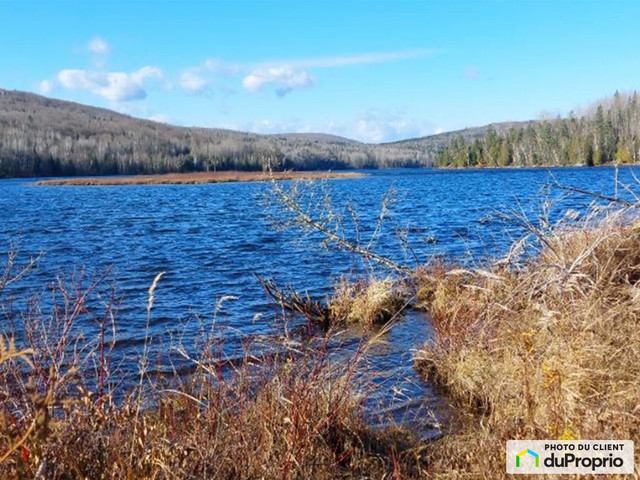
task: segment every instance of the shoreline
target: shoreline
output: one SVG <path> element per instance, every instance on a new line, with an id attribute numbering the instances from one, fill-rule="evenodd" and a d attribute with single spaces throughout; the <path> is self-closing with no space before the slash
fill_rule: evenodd
<path id="1" fill-rule="evenodd" d="M 81 177 L 62 179 L 41 180 L 34 183 L 39 186 L 109 186 L 132 185 L 165 185 L 198 184 L 240 182 L 263 182 L 273 180 L 302 180 L 358 178 L 367 177 L 366 173 L 350 172 L 332 172 L 328 171 L 312 172 L 308 171 L 286 172 L 275 172 L 269 173 L 259 172 L 221 171 L 218 172 L 176 173 L 153 175 L 142 175 Z"/>
<path id="2" fill-rule="evenodd" d="M 63 178 L 53 178 L 35 181 L 34 184 L 40 186 L 108 186 L 131 185 L 167 185 L 248 182 L 261 182 L 273 180 L 303 180 L 361 178 L 371 175 L 367 173 L 358 171 L 339 172 L 331 171 L 294 171 L 269 173 L 248 171 L 231 171 L 156 174 L 95 176 L 83 176 Z M 416 168 L 423 170 L 458 171 L 507 170 L 587 168 L 630 168 L 640 166 L 636 164 L 613 164 L 591 165 L 582 164 L 580 165 L 514 165 L 504 166 L 482 165 L 465 167 L 443 166 L 425 166 Z"/>

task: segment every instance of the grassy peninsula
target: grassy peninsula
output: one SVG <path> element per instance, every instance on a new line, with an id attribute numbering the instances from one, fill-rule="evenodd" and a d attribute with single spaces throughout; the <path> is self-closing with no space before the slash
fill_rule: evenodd
<path id="1" fill-rule="evenodd" d="M 204 172 L 180 173 L 156 175 L 120 176 L 92 177 L 82 177 L 66 179 L 55 179 L 39 181 L 37 185 L 51 186 L 60 185 L 73 186 L 142 185 L 178 184 L 196 184 L 238 182 L 263 182 L 275 180 L 305 180 L 351 178 L 357 178 L 365 176 L 365 174 L 352 172 L 259 172 L 222 171 L 220 172 Z"/>

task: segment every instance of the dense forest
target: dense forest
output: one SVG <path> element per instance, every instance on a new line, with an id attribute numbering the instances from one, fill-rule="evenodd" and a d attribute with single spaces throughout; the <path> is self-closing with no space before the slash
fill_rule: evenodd
<path id="1" fill-rule="evenodd" d="M 29 93 L 0 89 L 0 177 L 98 175 L 232 170 L 293 169 L 302 170 L 391 167 L 428 165 L 431 157 L 427 150 L 407 148 L 399 145 L 370 145 L 330 135 L 313 134 L 262 135 L 218 129 L 178 127 L 124 115 L 108 110 L 52 99 Z"/>
<path id="2" fill-rule="evenodd" d="M 434 166 L 447 167 L 498 166 L 599 165 L 610 163 L 636 163 L 640 157 L 640 104 L 637 93 L 624 94 L 616 92 L 614 96 L 596 104 L 578 115 L 572 113 L 566 118 L 558 118 L 527 123 L 498 131 L 491 126 L 480 136 L 453 136 L 434 158 Z"/>
<path id="3" fill-rule="evenodd" d="M 135 118 L 108 110 L 52 99 L 29 93 L 0 89 L 0 177 L 58 176 L 159 173 L 222 170 L 242 170 L 287 169 L 304 170 L 427 166 L 446 167 L 567 165 L 599 165 L 613 162 L 636 163 L 640 156 L 640 103 L 636 93 L 624 94 L 619 93 L 577 114 L 573 113 L 566 118 L 521 122 L 507 122 L 385 144 L 366 144 L 336 136 L 320 134 L 297 134 L 263 135 L 218 129 L 180 127 Z"/>

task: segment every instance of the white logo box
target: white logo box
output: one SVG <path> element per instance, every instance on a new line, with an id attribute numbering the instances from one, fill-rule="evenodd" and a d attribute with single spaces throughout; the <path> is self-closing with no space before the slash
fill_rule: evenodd
<path id="1" fill-rule="evenodd" d="M 634 442 L 630 440 L 511 440 L 507 442 L 506 465 L 506 472 L 511 474 L 634 474 Z"/>

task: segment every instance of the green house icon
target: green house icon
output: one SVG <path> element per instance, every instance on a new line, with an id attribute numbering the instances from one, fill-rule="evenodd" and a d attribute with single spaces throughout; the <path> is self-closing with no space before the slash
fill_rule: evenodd
<path id="1" fill-rule="evenodd" d="M 520 457 L 526 454 L 528 454 L 534 457 L 535 459 L 535 466 L 539 468 L 539 455 L 535 452 L 529 449 L 527 449 L 522 451 L 516 455 L 516 467 L 520 467 Z"/>

